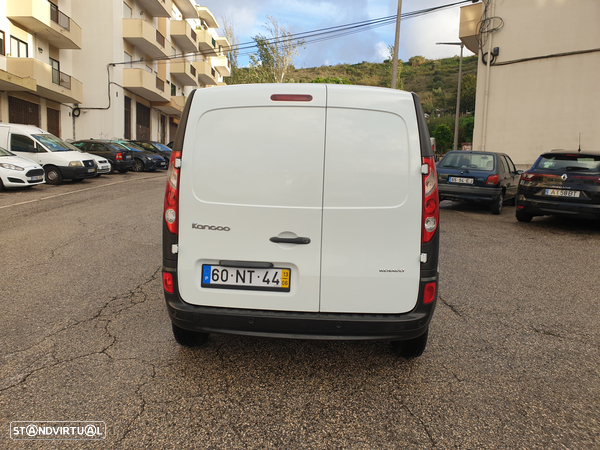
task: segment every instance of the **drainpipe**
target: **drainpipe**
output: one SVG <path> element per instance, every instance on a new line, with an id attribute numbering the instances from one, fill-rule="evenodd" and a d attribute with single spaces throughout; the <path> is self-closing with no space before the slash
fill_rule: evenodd
<path id="1" fill-rule="evenodd" d="M 485 86 L 484 109 L 483 126 L 482 147 L 482 151 L 486 151 L 487 124 L 488 116 L 489 94 L 490 67 L 492 57 L 491 53 L 492 49 L 493 32 L 489 32 L 489 37 L 488 44 L 487 61 L 486 82 Z M 490 18 L 493 18 L 495 13 L 495 0 L 490 0 L 492 8 L 491 6 Z"/>

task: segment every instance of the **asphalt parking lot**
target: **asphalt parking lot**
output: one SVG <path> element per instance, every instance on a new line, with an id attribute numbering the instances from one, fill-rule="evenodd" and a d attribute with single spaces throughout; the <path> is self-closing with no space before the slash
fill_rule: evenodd
<path id="1" fill-rule="evenodd" d="M 556 218 L 535 218 L 529 225 L 517 222 L 509 205 L 496 217 L 483 207 L 443 201 L 441 211 L 440 291 L 427 349 L 422 357 L 411 361 L 395 357 L 387 343 L 298 341 L 213 335 L 204 347 L 192 350 L 179 347 L 172 338 L 161 287 L 161 225 L 165 172 L 105 176 L 95 180 L 0 193 L 0 253 L 2 260 L 0 303 L 0 448 L 229 449 L 600 449 L 600 345 L 598 256 L 600 252 L 600 223 Z M 24 441 L 15 436 L 10 423 L 36 421 L 104 422 L 105 435 L 89 441 Z"/>

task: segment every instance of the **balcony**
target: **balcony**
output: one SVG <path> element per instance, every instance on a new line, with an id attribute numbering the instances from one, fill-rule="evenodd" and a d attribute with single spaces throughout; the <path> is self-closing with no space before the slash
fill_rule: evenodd
<path id="1" fill-rule="evenodd" d="M 195 67 L 188 61 L 184 59 L 175 59 L 170 61 L 170 69 L 171 77 L 176 79 L 180 83 L 184 86 L 197 86 L 197 72 Z"/>
<path id="2" fill-rule="evenodd" d="M 184 96 L 171 96 L 170 101 L 166 102 L 152 102 L 151 105 L 166 114 L 170 115 L 181 116 L 185 105 L 186 99 Z"/>
<path id="3" fill-rule="evenodd" d="M 211 65 L 203 61 L 197 61 L 192 63 L 196 70 L 198 74 L 198 80 L 203 84 L 208 86 L 212 86 L 217 85 L 217 74 L 215 69 L 211 67 Z"/>
<path id="4" fill-rule="evenodd" d="M 184 19 L 198 19 L 199 17 L 198 12 L 195 7 L 196 3 L 192 0 L 173 0 L 173 1 L 182 14 Z"/>
<path id="5" fill-rule="evenodd" d="M 152 102 L 164 102 L 169 101 L 170 95 L 165 92 L 164 81 L 159 79 L 156 75 L 144 69 L 136 68 L 125 68 L 123 71 L 123 86 L 130 91 Z"/>
<path id="6" fill-rule="evenodd" d="M 23 91 L 32 93 L 35 93 L 37 85 L 35 79 L 28 77 L 21 77 L 6 71 L 0 69 L 0 91 Z"/>
<path id="7" fill-rule="evenodd" d="M 467 6 L 461 8 L 460 13 L 459 38 L 469 50 L 477 55 L 479 54 L 479 47 L 478 38 L 479 30 L 478 26 L 481 19 L 482 11 L 482 4 L 480 3 Z"/>
<path id="8" fill-rule="evenodd" d="M 227 38 L 227 37 L 222 36 L 224 37 L 219 37 L 215 38 L 216 47 L 218 50 L 219 54 L 227 53 L 231 50 L 231 46 Z"/>
<path id="9" fill-rule="evenodd" d="M 15 0 L 17 1 L 6 1 L 6 17 L 30 33 L 35 35 L 47 41 L 51 45 L 60 49 L 82 49 L 82 33 L 81 28 L 69 17 L 63 13 L 54 5 L 45 0 Z"/>
<path id="10" fill-rule="evenodd" d="M 167 47 L 165 38 L 157 29 L 147 22 L 141 19 L 123 19 L 123 39 L 124 39 L 152 58 L 159 58 L 167 56 Z"/>
<path id="11" fill-rule="evenodd" d="M 138 0 L 139 6 L 146 11 L 153 17 L 171 17 L 172 4 L 172 0 Z"/>
<path id="12" fill-rule="evenodd" d="M 231 75 L 231 71 L 229 66 L 229 62 L 226 56 L 220 56 L 218 57 L 214 57 L 210 58 L 211 62 L 213 66 L 219 73 L 222 77 L 227 77 Z"/>
<path id="13" fill-rule="evenodd" d="M 211 55 L 216 55 L 216 50 L 217 44 L 211 33 L 205 30 L 196 30 L 197 34 L 198 46 L 198 51 L 204 54 Z"/>
<path id="14" fill-rule="evenodd" d="M 36 93 L 40 96 L 61 103 L 81 103 L 83 100 L 83 84 L 76 79 L 66 74 L 53 69 L 51 66 L 33 58 L 19 58 L 7 57 L 7 72 L 11 73 L 24 78 L 28 77 L 33 79 L 37 82 Z"/>
<path id="15" fill-rule="evenodd" d="M 219 25 L 211 11 L 206 7 L 196 6 L 196 9 L 198 13 L 198 17 L 206 23 L 209 28 L 219 28 Z"/>
<path id="16" fill-rule="evenodd" d="M 171 31 L 170 31 L 172 40 L 175 42 L 184 53 L 193 53 L 197 52 L 197 34 L 185 20 L 179 21 L 172 20 L 170 25 Z"/>

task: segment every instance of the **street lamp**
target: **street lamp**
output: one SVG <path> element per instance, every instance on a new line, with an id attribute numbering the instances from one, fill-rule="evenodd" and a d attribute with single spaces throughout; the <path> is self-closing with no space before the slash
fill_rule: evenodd
<path id="1" fill-rule="evenodd" d="M 458 142 L 459 117 L 460 111 L 461 81 L 462 83 L 462 66 L 463 52 L 464 44 L 461 42 L 439 42 L 435 45 L 459 45 L 460 47 L 459 73 L 458 79 L 457 102 L 455 117 L 454 144 L 453 150 L 457 150 Z"/>

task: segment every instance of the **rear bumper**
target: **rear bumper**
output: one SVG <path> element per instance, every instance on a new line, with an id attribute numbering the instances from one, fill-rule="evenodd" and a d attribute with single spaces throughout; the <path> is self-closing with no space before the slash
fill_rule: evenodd
<path id="1" fill-rule="evenodd" d="M 491 203 L 498 199 L 502 192 L 502 188 L 496 187 L 464 186 L 466 185 L 439 184 L 439 195 L 440 199 L 472 201 Z"/>
<path id="2" fill-rule="evenodd" d="M 572 217 L 576 216 L 584 218 L 600 219 L 600 205 L 571 202 L 558 201 L 553 199 L 546 200 L 534 199 L 528 198 L 522 195 L 518 195 L 516 204 L 518 210 L 528 214 L 537 215 L 560 215 Z"/>
<path id="3" fill-rule="evenodd" d="M 133 160 L 129 160 L 123 161 L 124 160 L 117 161 L 116 159 L 113 163 L 111 160 L 111 164 L 113 165 L 113 169 L 118 171 L 123 170 L 133 170 Z"/>
<path id="4" fill-rule="evenodd" d="M 174 294 L 164 293 L 170 319 L 178 327 L 192 331 L 283 338 L 333 340 L 403 340 L 415 338 L 423 334 L 427 330 L 436 305 L 437 297 L 429 304 L 422 304 L 424 285 L 430 282 L 439 280 L 437 272 L 428 278 L 422 278 L 417 306 L 413 311 L 403 314 L 377 314 L 325 313 L 252 310 L 197 306 L 185 303 L 178 294 L 176 269 L 163 266 L 163 271 L 173 273 L 175 285 Z"/>

